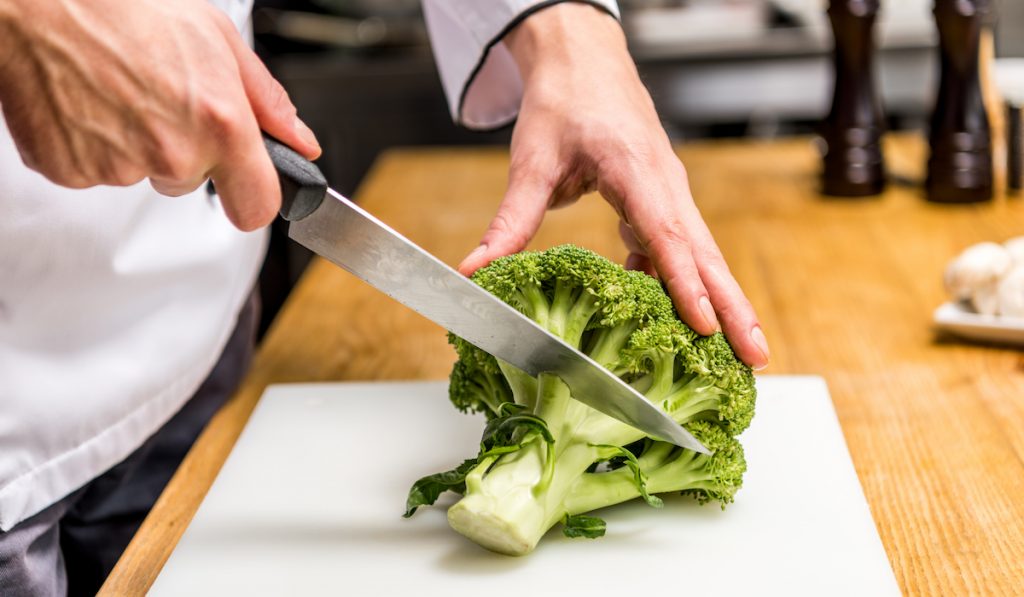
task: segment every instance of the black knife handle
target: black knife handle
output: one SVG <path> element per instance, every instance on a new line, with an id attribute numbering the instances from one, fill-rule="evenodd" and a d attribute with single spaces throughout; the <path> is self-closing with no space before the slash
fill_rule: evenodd
<path id="1" fill-rule="evenodd" d="M 264 144 L 279 176 L 282 198 L 280 216 L 288 221 L 298 221 L 309 215 L 319 207 L 327 192 L 327 181 L 318 167 L 284 144 L 264 134 Z"/>

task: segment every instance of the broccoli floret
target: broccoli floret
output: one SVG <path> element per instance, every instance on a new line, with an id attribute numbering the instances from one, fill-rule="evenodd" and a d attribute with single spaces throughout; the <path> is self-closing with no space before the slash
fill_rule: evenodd
<path id="1" fill-rule="evenodd" d="M 420 506 L 432 504 L 439 494 L 450 489 L 465 496 L 447 511 L 451 527 L 485 547 L 511 556 L 529 553 L 548 529 L 562 521 L 564 534 L 574 537 L 598 537 L 605 533 L 604 521 L 585 513 L 637 497 L 656 507 L 663 502 L 656 494 L 677 493 L 692 495 L 701 503 L 717 500 L 724 507 L 739 489 L 747 464 L 736 436 L 749 425 L 754 412 L 755 390 L 752 371 L 738 360 L 720 332 L 703 338 L 681 322 L 661 284 L 645 274 L 629 271 L 584 248 L 566 245 L 539 252 L 524 252 L 496 260 L 472 276 L 474 281 L 615 373 L 690 430 L 714 454 L 704 455 L 656 440 L 571 398 L 569 388 L 554 374 L 533 377 L 455 336 L 449 337 L 459 357 L 450 377 L 449 396 L 459 410 L 481 412 L 488 418 L 478 455 L 449 471 L 425 477 L 415 484 L 407 502 L 407 517 Z"/>

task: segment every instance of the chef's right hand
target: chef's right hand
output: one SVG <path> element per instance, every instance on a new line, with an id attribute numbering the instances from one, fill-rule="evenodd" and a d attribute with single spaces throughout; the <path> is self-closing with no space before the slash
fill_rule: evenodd
<path id="1" fill-rule="evenodd" d="M 313 160 L 321 151 L 311 130 L 300 121 L 285 91 L 245 43 L 228 17 L 202 0 L 44 0 L 0 0 L 0 106 L 24 163 L 57 184 L 77 188 L 105 185 L 128 186 L 148 178 L 156 190 L 167 195 L 184 195 L 212 177 L 228 217 L 241 230 L 252 230 L 270 223 L 280 207 L 278 178 L 262 142 L 261 129 Z"/>

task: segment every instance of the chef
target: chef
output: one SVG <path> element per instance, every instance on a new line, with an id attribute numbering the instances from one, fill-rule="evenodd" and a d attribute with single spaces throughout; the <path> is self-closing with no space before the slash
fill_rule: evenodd
<path id="1" fill-rule="evenodd" d="M 7 127 L 0 126 L 0 595 L 92 594 L 98 589 L 196 436 L 239 382 L 251 355 L 256 308 L 252 292 L 266 245 L 266 228 L 281 202 L 276 175 L 261 141 L 261 129 L 313 160 L 321 153 L 316 139 L 282 89 L 248 47 L 250 0 L 0 0 L 0 102 Z M 424 10 L 453 118 L 474 130 L 495 128 L 515 120 L 508 190 L 480 244 L 459 267 L 466 275 L 493 259 L 525 248 L 548 209 L 569 205 L 582 194 L 597 189 L 622 217 L 619 232 L 630 251 L 627 266 L 660 274 L 685 321 L 703 335 L 722 328 L 742 359 L 756 368 L 768 364 L 768 347 L 754 312 L 735 281 L 694 205 L 685 175 L 630 59 L 613 0 L 574 2 L 526 0 L 424 0 Z M 205 180 L 212 179 L 220 196 L 209 194 Z"/>

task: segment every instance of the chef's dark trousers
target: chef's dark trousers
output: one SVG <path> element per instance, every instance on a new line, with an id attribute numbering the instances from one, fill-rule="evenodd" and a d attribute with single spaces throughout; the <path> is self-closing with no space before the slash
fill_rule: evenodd
<path id="1" fill-rule="evenodd" d="M 212 416 L 238 386 L 251 360 L 259 311 L 258 294 L 254 292 L 239 315 L 235 330 L 212 372 L 185 406 L 129 457 L 66 498 L 0 535 L 0 597 L 34 597 L 95 595 L 193 443 Z"/>

